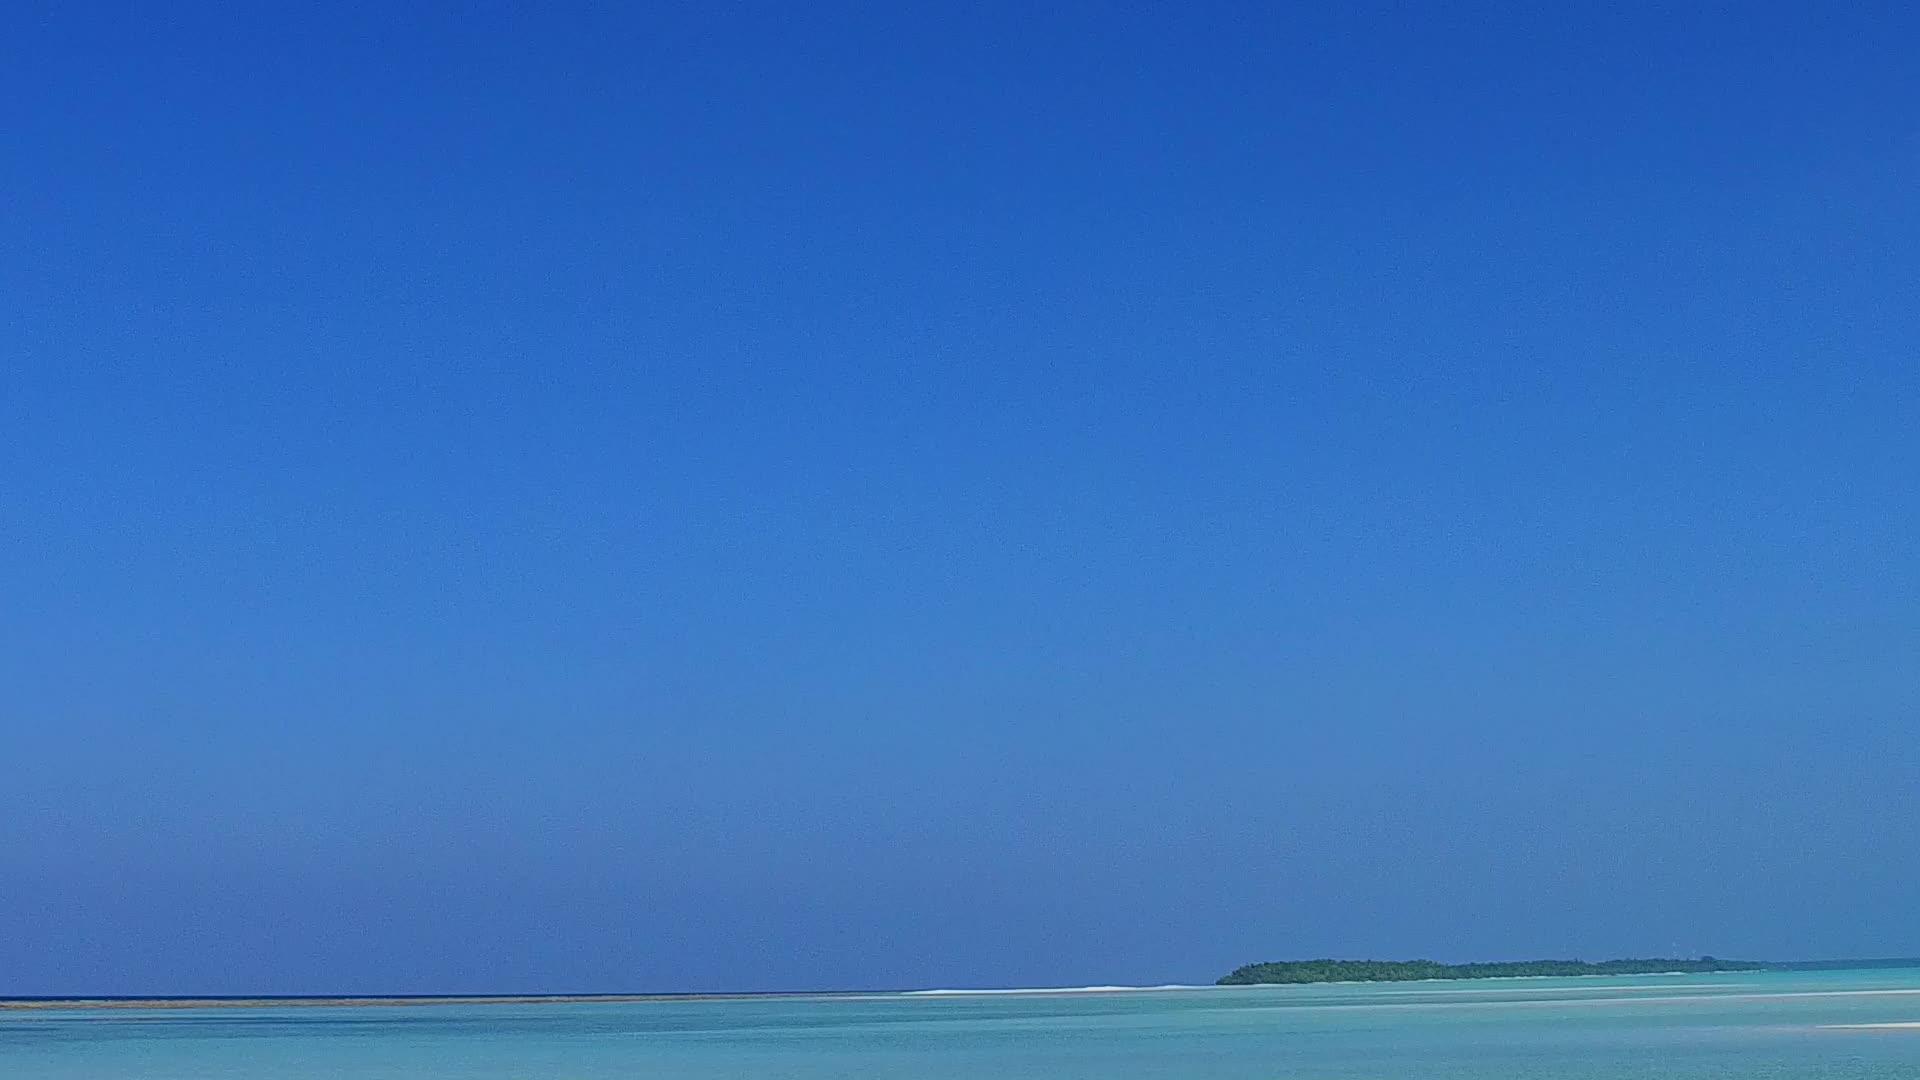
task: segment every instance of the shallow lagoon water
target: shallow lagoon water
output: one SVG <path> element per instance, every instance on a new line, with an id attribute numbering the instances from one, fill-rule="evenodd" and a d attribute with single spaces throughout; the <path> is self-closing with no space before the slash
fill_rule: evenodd
<path id="1" fill-rule="evenodd" d="M 1026 1080 L 1367 1078 L 1635 1080 L 1920 1079 L 1920 1029 L 1842 1027 L 1920 1022 L 1920 971 L 1761 973 L 1174 990 L 1070 995 L 889 995 L 573 1004 L 233 1008 L 0 1012 L 0 1077 L 40 1080 L 548 1080 L 778 1078 L 782 1080 Z"/>

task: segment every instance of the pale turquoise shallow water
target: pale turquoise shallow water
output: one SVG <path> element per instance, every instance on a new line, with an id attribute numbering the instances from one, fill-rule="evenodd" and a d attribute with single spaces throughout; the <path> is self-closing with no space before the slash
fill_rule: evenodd
<path id="1" fill-rule="evenodd" d="M 1920 1080 L 1920 1030 L 1843 1030 L 1826 1025 L 1920 1021 L 1920 970 L 1220 989 L 1051 997 L 873 997 L 564 1005 L 0 1013 L 0 1076 L 10 1080 L 452 1080 L 548 1080 L 776 1078 L 783 1080 L 1109 1080 L 1113 1078 L 1240 1080 L 1338 1078 L 1727 1080 L 1807 1077 L 1823 1080 Z"/>

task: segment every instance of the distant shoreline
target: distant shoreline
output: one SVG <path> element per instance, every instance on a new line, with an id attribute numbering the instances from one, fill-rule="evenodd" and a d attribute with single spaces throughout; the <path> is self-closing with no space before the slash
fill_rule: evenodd
<path id="1" fill-rule="evenodd" d="M 1798 972 L 1844 970 L 1882 970 L 1920 967 L 1920 959 L 1900 958 L 1811 961 L 1754 961 L 1703 956 L 1696 958 L 1628 958 L 1592 962 L 1574 959 L 1449 963 L 1426 960 L 1349 960 L 1329 958 L 1266 962 L 1243 965 L 1216 981 L 1221 986 L 1297 985 L 1340 983 L 1416 982 L 1521 978 L 1559 978 L 1605 976 L 1661 976 L 1755 972 Z"/>
<path id="2" fill-rule="evenodd" d="M 1284 982 L 1242 982 L 1207 985 L 1168 984 L 1131 986 L 1118 985 L 953 989 L 730 992 L 696 992 L 549 994 L 356 995 L 148 996 L 0 997 L 0 1012 L 390 1007 L 435 1006 L 622 1004 L 785 999 L 820 1000 L 898 997 L 929 1000 L 989 996 L 1089 996 L 1120 993 L 1197 991 L 1293 985 L 1362 985 L 1388 982 L 1421 983 L 1551 978 L 1662 977 L 1769 972 L 1855 971 L 1920 969 L 1920 957 L 1824 961 L 1734 962 L 1738 967 L 1626 971 L 1592 971 L 1562 975 L 1530 974 L 1485 974 L 1396 978 L 1296 979 Z M 1441 965 L 1441 967 L 1485 969 L 1496 965 Z M 1334 962 L 1339 964 L 1397 962 Z"/>

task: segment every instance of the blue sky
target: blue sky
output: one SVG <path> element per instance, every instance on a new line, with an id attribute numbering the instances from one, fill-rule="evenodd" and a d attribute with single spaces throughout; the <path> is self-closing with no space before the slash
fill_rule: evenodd
<path id="1" fill-rule="evenodd" d="M 1920 953 L 1910 905 L 1920 880 L 1916 561 L 1920 128 L 1915 16 L 1899 6 L 1287 7 L 1062 4 L 865 7 L 654 5 L 396 12 L 383 5 L 145 11 L 55 6 L 7 17 L 0 296 L 0 994 L 804 988 L 1201 980 L 1248 960 L 1305 956 L 1887 955 Z"/>

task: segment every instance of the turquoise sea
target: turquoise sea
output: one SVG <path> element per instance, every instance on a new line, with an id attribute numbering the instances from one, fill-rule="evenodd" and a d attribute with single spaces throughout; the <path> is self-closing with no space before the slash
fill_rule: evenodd
<path id="1" fill-rule="evenodd" d="M 1920 970 L 1516 980 L 1149 991 L 1055 995 L 887 995 L 573 1004 L 0 1012 L 0 1076 L 12 1080 L 374 1080 L 406 1078 L 729 1080 L 1028 1080 L 1369 1078 L 1634 1080 L 1766 1078 L 1920 1079 L 1920 1028 L 1835 1028 L 1920 1021 Z"/>

